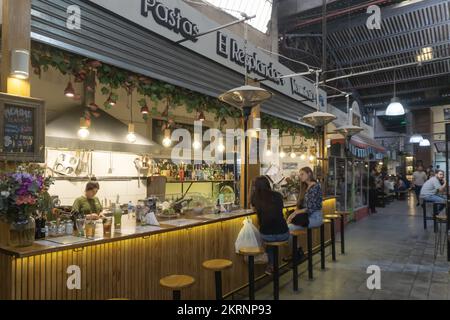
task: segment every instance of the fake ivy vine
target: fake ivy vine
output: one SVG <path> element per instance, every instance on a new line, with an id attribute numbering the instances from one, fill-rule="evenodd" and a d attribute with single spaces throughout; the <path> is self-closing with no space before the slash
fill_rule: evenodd
<path id="1" fill-rule="evenodd" d="M 227 118 L 233 119 L 236 123 L 242 119 L 241 111 L 223 103 L 216 98 L 197 93 L 193 91 L 166 83 L 97 61 L 42 44 L 33 42 L 31 53 L 31 63 L 35 74 L 39 76 L 50 68 L 54 68 L 62 74 L 71 76 L 74 82 L 80 83 L 85 81 L 89 74 L 94 73 L 96 77 L 96 85 L 100 86 L 101 93 L 106 97 L 103 106 L 107 109 L 111 109 L 118 99 L 117 89 L 125 89 L 129 95 L 135 90 L 143 97 L 137 103 L 142 107 L 147 106 L 152 117 L 158 116 L 169 119 L 171 114 L 169 110 L 184 105 L 188 113 L 204 111 L 215 115 L 215 120 L 219 122 L 221 130 L 227 123 Z M 310 131 L 294 123 L 266 114 L 262 114 L 262 123 L 268 128 L 279 128 L 280 134 L 287 133 L 294 135 L 302 135 L 308 138 L 312 136 Z M 90 105 L 85 112 L 85 117 L 96 116 L 95 110 Z M 163 112 L 159 112 L 157 106 L 163 101 L 167 101 L 167 106 Z M 143 115 L 145 120 L 149 116 Z"/>

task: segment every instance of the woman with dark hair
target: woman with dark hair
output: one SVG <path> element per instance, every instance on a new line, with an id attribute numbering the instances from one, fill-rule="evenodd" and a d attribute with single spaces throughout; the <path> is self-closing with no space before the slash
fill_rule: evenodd
<path id="1" fill-rule="evenodd" d="M 256 210 L 262 239 L 266 242 L 274 242 L 287 241 L 289 238 L 289 230 L 286 222 L 283 216 L 283 199 L 281 194 L 272 190 L 268 178 L 264 176 L 254 178 L 251 197 L 251 204 Z M 266 248 L 269 259 L 269 263 L 266 270 L 267 275 L 273 273 L 273 261 L 274 257 L 272 248 L 268 247 Z"/>
<path id="2" fill-rule="evenodd" d="M 99 200 L 96 195 L 100 187 L 98 182 L 94 179 L 87 183 L 85 190 L 85 195 L 78 198 L 74 201 L 72 208 L 72 212 L 80 214 L 85 217 L 89 219 L 98 219 L 99 215 L 103 209 L 101 204 Z"/>
<path id="3" fill-rule="evenodd" d="M 323 222 L 322 205 L 323 197 L 321 187 L 314 177 L 312 169 L 308 167 L 305 167 L 300 170 L 300 182 L 301 180 L 300 192 L 297 204 L 297 209 L 289 216 L 287 220 L 290 230 L 296 230 L 320 226 Z"/>

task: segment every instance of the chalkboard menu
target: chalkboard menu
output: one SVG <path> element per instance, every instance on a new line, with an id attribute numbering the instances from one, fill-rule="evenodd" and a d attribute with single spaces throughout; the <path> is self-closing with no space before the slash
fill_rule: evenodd
<path id="1" fill-rule="evenodd" d="M 31 108 L 22 107 L 13 105 L 6 104 L 4 112 L 4 151 L 7 152 L 26 153 L 33 152 L 34 148 L 34 110 Z"/>
<path id="2" fill-rule="evenodd" d="M 0 141 L 2 141 L 0 152 L 0 160 L 27 162 L 45 162 L 44 152 L 45 132 L 45 117 L 44 102 L 41 100 L 4 94 L 0 94 Z"/>

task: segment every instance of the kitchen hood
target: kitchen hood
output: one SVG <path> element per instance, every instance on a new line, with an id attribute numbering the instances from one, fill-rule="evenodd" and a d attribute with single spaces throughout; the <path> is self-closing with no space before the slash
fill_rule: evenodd
<path id="1" fill-rule="evenodd" d="M 83 140 L 79 138 L 77 133 L 80 128 L 80 117 L 82 113 L 81 107 L 76 107 L 66 111 L 47 123 L 46 128 L 46 146 L 52 148 L 60 148 L 74 150 L 92 150 L 122 152 L 126 152 L 140 154 L 160 154 L 162 147 L 153 141 L 137 133 L 136 134 L 136 143 L 130 143 L 125 139 L 128 132 L 128 126 L 119 120 L 102 110 L 96 111 L 101 115 L 97 118 L 92 118 L 89 130 L 90 133 L 87 139 Z"/>

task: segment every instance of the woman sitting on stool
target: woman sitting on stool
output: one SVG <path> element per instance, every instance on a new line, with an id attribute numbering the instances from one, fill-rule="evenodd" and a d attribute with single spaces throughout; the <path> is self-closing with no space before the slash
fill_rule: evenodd
<path id="1" fill-rule="evenodd" d="M 267 177 L 263 176 L 259 176 L 253 181 L 253 185 L 251 199 L 251 205 L 255 208 L 259 222 L 261 237 L 265 242 L 278 242 L 287 241 L 289 238 L 289 230 L 286 222 L 283 216 L 283 208 L 284 208 L 282 195 L 280 193 L 272 191 L 270 183 Z M 273 252 L 273 248 L 267 247 L 267 251 L 269 262 L 266 270 L 266 274 L 273 274 L 273 263 L 274 259 Z"/>
<path id="2" fill-rule="evenodd" d="M 321 226 L 323 222 L 322 204 L 323 198 L 320 184 L 315 180 L 313 172 L 310 167 L 305 167 L 300 170 L 300 182 L 301 180 L 300 192 L 297 204 L 297 209 L 287 218 L 288 226 L 291 231 L 317 227 Z M 303 251 L 300 247 L 299 251 L 300 259 L 303 254 Z"/>

